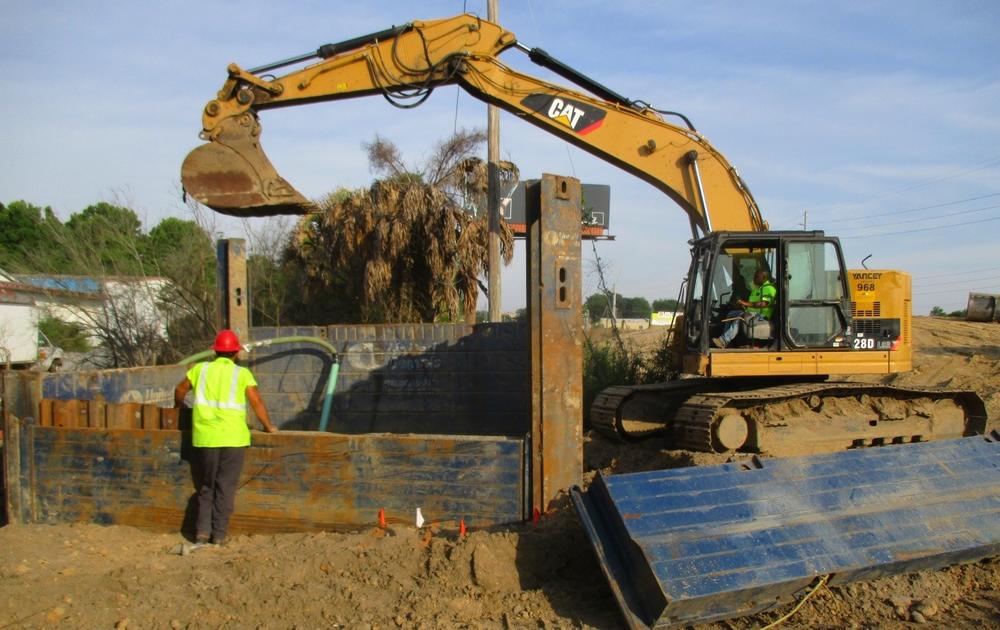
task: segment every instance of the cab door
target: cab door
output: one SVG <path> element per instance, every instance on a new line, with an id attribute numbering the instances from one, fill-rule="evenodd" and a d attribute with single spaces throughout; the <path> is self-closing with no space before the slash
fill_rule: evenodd
<path id="1" fill-rule="evenodd" d="M 704 241 L 699 241 L 692 249 L 692 262 L 688 273 L 684 317 L 684 332 L 686 347 L 704 352 L 707 347 L 707 334 L 708 318 L 706 309 L 711 308 L 706 303 L 706 288 L 710 285 L 707 280 L 712 260 L 711 254 L 712 250 Z"/>
<path id="2" fill-rule="evenodd" d="M 784 242 L 784 269 L 781 294 L 778 303 L 783 302 L 785 313 L 783 331 L 786 340 L 791 348 L 826 348 L 842 346 L 850 325 L 850 302 L 846 271 L 839 243 L 836 239 L 789 239 Z"/>

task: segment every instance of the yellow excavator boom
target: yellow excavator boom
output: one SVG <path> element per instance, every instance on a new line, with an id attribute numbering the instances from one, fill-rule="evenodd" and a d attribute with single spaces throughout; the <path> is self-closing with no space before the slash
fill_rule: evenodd
<path id="1" fill-rule="evenodd" d="M 458 84 L 476 98 L 495 105 L 643 179 L 664 192 L 688 214 L 694 234 L 716 230 L 759 231 L 767 229 L 755 201 L 734 167 L 694 127 L 670 124 L 647 104 L 626 99 L 554 60 L 540 49 L 524 47 L 510 31 L 468 13 L 445 19 L 415 22 L 338 44 L 327 45 L 310 54 L 247 71 L 232 63 L 221 91 L 204 107 L 202 138 L 209 142 L 190 153 L 182 166 L 182 179 L 186 192 L 218 212 L 239 216 L 308 213 L 314 205 L 278 174 L 261 148 L 258 112 L 274 108 L 379 94 L 400 107 L 411 107 L 423 101 L 439 85 Z M 526 52 L 535 61 L 582 85 L 590 95 L 514 71 L 499 61 L 498 54 L 513 47 Z M 323 60 L 274 78 L 269 71 L 313 58 Z"/>

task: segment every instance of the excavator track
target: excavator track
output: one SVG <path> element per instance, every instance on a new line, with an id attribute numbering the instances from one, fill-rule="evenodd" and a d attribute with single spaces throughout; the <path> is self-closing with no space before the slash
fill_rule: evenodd
<path id="1" fill-rule="evenodd" d="M 760 379 L 727 379 L 693 378 L 648 385 L 612 387 L 600 392 L 591 410 L 591 428 L 614 438 L 632 440 L 666 432 L 673 447 L 706 452 L 746 451 L 779 455 L 795 455 L 863 447 L 954 438 L 984 433 L 987 417 L 983 400 L 972 391 L 896 387 L 888 385 L 841 382 L 790 382 L 764 385 Z"/>

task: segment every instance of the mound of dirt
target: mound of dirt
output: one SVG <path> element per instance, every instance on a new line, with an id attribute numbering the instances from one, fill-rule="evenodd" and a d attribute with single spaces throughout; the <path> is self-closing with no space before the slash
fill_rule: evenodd
<path id="1" fill-rule="evenodd" d="M 89 525 L 8 526 L 0 530 L 0 628 L 283 628 L 617 628 L 622 624 L 616 605 L 569 501 L 564 498 L 536 524 L 473 531 L 461 538 L 456 532 L 400 526 L 347 533 L 284 534 L 235 537 L 224 547 L 204 547 L 179 556 L 180 535 L 156 534 L 130 528 Z M 938 628 L 1000 627 L 1000 563 L 995 560 L 820 590 L 784 626 L 791 628 L 895 628 L 921 621 Z M 997 428 L 1000 407 L 1000 326 L 916 317 L 913 332 L 918 353 L 915 372 L 892 379 L 895 383 L 973 388 L 987 400 L 991 427 Z M 717 463 L 730 459 L 724 455 L 665 450 L 656 439 L 626 446 L 589 435 L 584 449 L 588 482 L 598 469 L 609 473 Z M 740 630 L 765 626 L 790 609 L 788 605 L 758 616 L 701 627 Z"/>

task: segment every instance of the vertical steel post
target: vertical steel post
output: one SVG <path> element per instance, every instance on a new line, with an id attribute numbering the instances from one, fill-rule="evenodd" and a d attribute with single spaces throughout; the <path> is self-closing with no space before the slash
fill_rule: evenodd
<path id="1" fill-rule="evenodd" d="M 526 189 L 529 342 L 531 357 L 532 464 L 531 468 L 532 506 L 544 511 L 560 491 L 582 483 L 582 353 L 583 323 L 581 305 L 582 279 L 581 252 L 581 187 L 577 179 L 545 174 L 540 182 L 529 185 Z"/>
<path id="2" fill-rule="evenodd" d="M 26 523 L 23 506 L 21 476 L 21 421 L 12 409 L 15 387 L 18 387 L 19 374 L 0 370 L 0 380 L 2 384 L 3 398 L 0 404 L 2 411 L 2 423 L 0 427 L 3 431 L 3 455 L 2 459 L 3 469 L 3 512 L 0 516 L 5 517 L 5 522 L 14 523 Z"/>
<path id="3" fill-rule="evenodd" d="M 490 322 L 501 322 L 501 299 L 502 289 L 500 253 L 500 211 L 499 196 L 500 186 L 499 155 L 500 133 L 499 108 L 494 105 L 488 105 L 488 198 L 487 202 L 488 222 L 488 316 Z M 498 0 L 488 0 L 488 20 L 498 24 Z"/>
<path id="4" fill-rule="evenodd" d="M 249 341 L 249 301 L 245 239 L 220 239 L 217 243 L 217 277 L 218 295 L 217 326 L 219 330 L 227 328 L 233 330 L 243 343 Z"/>

